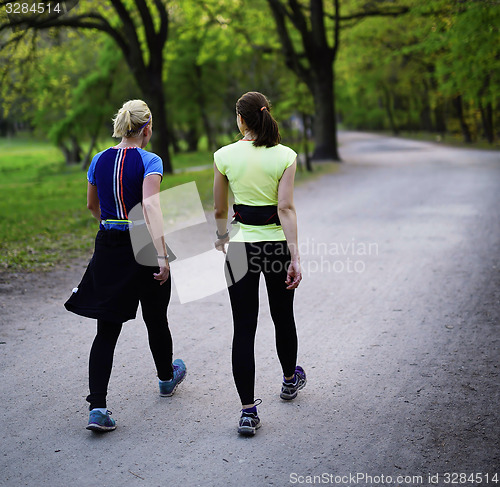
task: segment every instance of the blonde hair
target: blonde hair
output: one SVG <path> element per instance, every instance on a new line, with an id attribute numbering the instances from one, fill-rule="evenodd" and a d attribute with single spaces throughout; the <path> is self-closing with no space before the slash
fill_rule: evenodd
<path id="1" fill-rule="evenodd" d="M 132 137 L 139 136 L 142 132 L 145 126 L 150 122 L 152 123 L 152 118 L 150 110 L 147 104 L 141 100 L 137 99 L 125 102 L 113 119 L 114 127 L 114 131 L 112 136 L 120 138 L 125 137 Z"/>

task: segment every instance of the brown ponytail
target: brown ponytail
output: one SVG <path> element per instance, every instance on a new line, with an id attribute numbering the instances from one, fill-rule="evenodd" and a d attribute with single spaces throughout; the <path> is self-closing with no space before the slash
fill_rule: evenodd
<path id="1" fill-rule="evenodd" d="M 236 112 L 241 115 L 249 130 L 256 134 L 256 139 L 252 144 L 257 147 L 272 147 L 278 145 L 281 140 L 278 124 L 270 112 L 271 106 L 268 99 L 262 94 L 258 92 L 248 92 L 240 97 L 236 104 Z"/>

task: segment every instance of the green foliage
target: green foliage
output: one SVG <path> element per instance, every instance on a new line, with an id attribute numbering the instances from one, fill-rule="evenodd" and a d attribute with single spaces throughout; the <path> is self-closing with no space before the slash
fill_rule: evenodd
<path id="1" fill-rule="evenodd" d="M 50 144 L 23 137 L 6 142 L 2 141 L 0 155 L 0 190 L 4 196 L 0 201 L 0 214 L 2 221 L 0 233 L 0 267 L 17 269 L 22 268 L 45 268 L 53 263 L 75 255 L 75 251 L 81 248 L 85 233 L 89 231 L 89 222 L 82 211 L 86 203 L 85 194 L 81 190 L 81 186 L 85 184 L 85 174 L 73 167 L 65 167 L 61 153 Z"/>
<path id="2" fill-rule="evenodd" d="M 465 98 L 474 101 L 481 97 L 487 102 L 495 103 L 498 96 L 500 85 L 500 51 L 499 47 L 500 33 L 500 9 L 491 2 L 467 2 L 462 6 L 456 9 L 454 15 L 449 18 L 448 27 L 440 33 L 436 48 L 444 51 L 444 55 L 439 57 L 436 64 L 437 75 L 442 89 L 447 94 L 452 95 L 458 92 L 463 94 Z"/>
<path id="3" fill-rule="evenodd" d="M 498 107 L 500 60 L 498 44 L 500 19 L 500 11 L 490 2 L 464 2 L 439 0 L 432 2 L 420 2 L 409 0 L 404 3 L 412 7 L 409 14 L 395 18 L 377 18 L 368 19 L 343 32 L 342 45 L 337 66 L 337 100 L 343 123 L 348 127 L 378 129 L 443 131 L 445 122 L 453 133 L 461 130 L 457 114 L 450 104 L 452 99 L 460 95 L 464 103 L 464 116 L 473 133 L 479 134 L 481 129 L 480 109 L 485 106 Z"/>
<path id="4" fill-rule="evenodd" d="M 99 46 L 98 55 L 94 60 L 94 65 L 81 76 L 69 96 L 70 107 L 57 122 L 51 125 L 48 134 L 50 139 L 57 144 L 68 136 L 73 135 L 86 141 L 96 134 L 101 136 L 110 135 L 112 128 L 111 117 L 126 98 L 138 98 L 139 92 L 125 64 L 121 53 L 110 39 L 100 36 L 97 42 Z"/>
<path id="5" fill-rule="evenodd" d="M 376 17 L 367 19 L 342 33 L 342 47 L 337 65 L 338 84 L 337 89 L 339 110 L 342 115 L 343 123 L 349 127 L 358 128 L 380 129 L 391 128 L 391 117 L 398 126 L 405 125 L 413 126 L 418 124 L 418 89 L 425 84 L 425 75 L 418 59 L 411 60 L 404 52 L 404 48 L 416 42 L 418 38 L 419 22 L 417 18 L 407 15 L 389 19 Z"/>
<path id="6" fill-rule="evenodd" d="M 438 126 L 447 123 L 448 130 L 459 130 L 459 122 L 450 101 L 459 95 L 463 101 L 465 117 L 476 137 L 480 135 L 485 109 L 498 112 L 500 58 L 498 46 L 500 11 L 492 1 L 406 0 L 341 0 L 340 13 L 342 18 L 376 10 L 390 12 L 409 6 L 412 11 L 400 16 L 376 16 L 363 19 L 356 17 L 342 21 L 336 72 L 337 108 L 344 126 L 356 128 L 442 131 Z M 286 68 L 279 40 L 267 0 L 169 0 L 169 40 L 164 52 L 163 75 L 169 126 L 181 150 L 202 148 L 201 141 L 211 150 L 222 144 L 223 137 L 234 132 L 234 102 L 245 91 L 258 90 L 267 94 L 273 103 L 276 116 L 287 133 L 286 118 L 303 113 L 313 115 L 314 105 L 309 88 Z M 36 33 L 27 31 L 15 50 L 13 43 L 0 51 L 0 61 L 7 70 L 0 86 L 0 100 L 3 116 L 15 121 L 27 121 L 56 144 L 75 137 L 82 143 L 109 133 L 111 116 L 125 99 L 141 96 L 141 90 L 115 42 L 102 32 L 58 28 Z M 74 13 L 93 11 L 104 16 L 111 26 L 122 32 L 122 22 L 108 1 L 82 0 Z M 135 0 L 125 2 L 135 25 L 145 63 L 149 58 L 146 34 Z M 326 37 L 330 46 L 334 44 L 334 2 L 323 2 Z M 301 63 L 308 67 L 299 30 L 288 18 L 291 39 Z M 309 0 L 300 0 L 307 28 L 311 27 Z M 155 2 L 147 0 L 157 29 L 160 22 Z M 0 43 L 13 38 L 9 31 L 1 31 Z"/>
<path id="7" fill-rule="evenodd" d="M 282 112 L 275 112 L 278 116 L 290 114 L 289 106 L 294 105 L 297 109 L 298 101 L 289 90 L 297 86 L 296 81 L 285 68 L 276 35 L 270 21 L 266 0 L 259 0 L 249 3 L 242 0 L 206 0 L 202 2 L 194 0 L 187 0 L 177 4 L 171 19 L 171 36 L 165 62 L 166 78 L 165 88 L 173 126 L 178 136 L 187 139 L 194 135 L 200 143 L 204 134 L 208 139 L 208 144 L 212 149 L 222 145 L 224 135 L 232 134 L 235 129 L 234 103 L 244 92 L 257 90 L 269 95 L 274 105 Z"/>

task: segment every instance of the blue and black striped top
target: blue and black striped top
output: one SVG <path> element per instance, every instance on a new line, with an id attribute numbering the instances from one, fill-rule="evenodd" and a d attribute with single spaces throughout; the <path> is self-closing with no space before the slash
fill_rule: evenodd
<path id="1" fill-rule="evenodd" d="M 109 148 L 95 155 L 90 165 L 87 176 L 89 183 L 97 186 L 102 220 L 128 220 L 128 212 L 135 206 L 142 201 L 142 188 L 144 178 L 151 174 L 163 175 L 163 165 L 160 157 L 143 149 L 134 147 L 121 149 L 115 148 Z"/>

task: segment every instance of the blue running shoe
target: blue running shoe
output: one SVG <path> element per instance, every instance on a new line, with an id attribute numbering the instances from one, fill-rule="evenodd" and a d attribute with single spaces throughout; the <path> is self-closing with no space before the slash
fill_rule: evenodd
<path id="1" fill-rule="evenodd" d="M 94 410 L 90 412 L 89 418 L 89 422 L 86 429 L 99 432 L 104 432 L 111 431 L 116 429 L 116 421 L 109 416 L 112 414 L 109 410 L 106 415 L 100 411 Z"/>
<path id="2" fill-rule="evenodd" d="M 290 400 L 294 399 L 297 395 L 298 391 L 304 388 L 307 381 L 305 372 L 302 367 L 296 365 L 294 377 L 291 382 L 286 381 L 283 379 L 282 387 L 280 397 L 285 400 Z"/>
<path id="3" fill-rule="evenodd" d="M 187 372 L 185 363 L 180 359 L 176 359 L 173 363 L 173 378 L 168 381 L 159 381 L 160 397 L 169 397 L 173 395 L 177 388 L 179 384 L 183 381 L 185 377 Z"/>
<path id="4" fill-rule="evenodd" d="M 238 433 L 244 436 L 252 436 L 256 434 L 256 430 L 262 426 L 261 422 L 258 416 L 256 406 L 262 403 L 263 400 L 257 399 L 253 408 L 247 409 L 243 409 L 239 422 L 238 429 Z"/>

